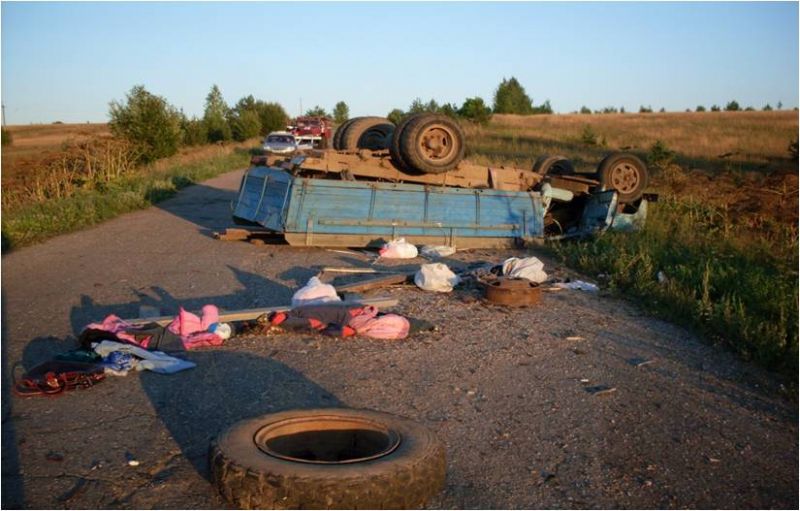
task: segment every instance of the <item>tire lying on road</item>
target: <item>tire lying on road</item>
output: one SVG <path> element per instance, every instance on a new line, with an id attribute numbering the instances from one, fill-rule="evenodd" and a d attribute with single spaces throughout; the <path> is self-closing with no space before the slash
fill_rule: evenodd
<path id="1" fill-rule="evenodd" d="M 595 178 L 600 182 L 600 190 L 617 190 L 620 203 L 631 203 L 641 198 L 649 182 L 649 173 L 645 164 L 637 157 L 629 153 L 617 152 L 609 155 L 600 162 Z"/>
<path id="2" fill-rule="evenodd" d="M 210 468 L 212 479 L 225 499 L 239 508 L 299 508 L 314 509 L 345 508 L 398 509 L 419 508 L 443 488 L 446 468 L 443 446 L 431 431 L 410 420 L 376 411 L 341 409 L 291 410 L 265 415 L 237 423 L 225 431 L 212 443 L 210 451 Z"/>
<path id="3" fill-rule="evenodd" d="M 405 165 L 409 168 L 422 173 L 443 173 L 453 169 L 460 163 L 464 156 L 465 148 L 463 131 L 456 121 L 444 115 L 432 114 L 425 114 L 414 118 L 408 122 L 399 134 L 399 152 Z"/>
<path id="4" fill-rule="evenodd" d="M 336 150 L 342 150 L 341 145 L 341 139 L 343 134 L 347 128 L 351 124 L 356 120 L 361 119 L 361 116 L 356 118 L 350 119 L 341 124 L 336 130 L 333 137 L 333 148 Z"/>
<path id="5" fill-rule="evenodd" d="M 396 126 L 387 119 L 378 117 L 363 117 L 355 119 L 351 122 L 342 130 L 342 134 L 339 140 L 339 144 L 340 150 L 354 150 L 361 149 L 378 150 L 387 149 L 391 140 L 392 135 Z"/>
<path id="6" fill-rule="evenodd" d="M 548 175 L 570 175 L 575 174 L 575 169 L 573 163 L 565 157 L 560 155 L 554 155 L 544 154 L 535 160 L 532 171 L 543 176 Z"/>

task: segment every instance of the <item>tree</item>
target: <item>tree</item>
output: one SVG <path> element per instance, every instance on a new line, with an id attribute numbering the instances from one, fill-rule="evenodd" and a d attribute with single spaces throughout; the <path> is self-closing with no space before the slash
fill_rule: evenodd
<path id="1" fill-rule="evenodd" d="M 533 108 L 533 114 L 550 114 L 554 113 L 552 108 L 549 100 L 547 100 L 541 105 Z"/>
<path id="2" fill-rule="evenodd" d="M 650 106 L 646 107 L 640 104 L 639 113 L 652 113 L 652 107 Z"/>
<path id="3" fill-rule="evenodd" d="M 777 110 L 782 110 L 783 106 L 782 102 L 780 100 L 777 104 Z"/>
<path id="4" fill-rule="evenodd" d="M 208 136 L 208 142 L 228 141 L 232 138 L 232 134 L 230 126 L 228 122 L 228 112 L 229 108 L 225 102 L 221 92 L 215 83 L 207 96 L 203 120 Z"/>
<path id="5" fill-rule="evenodd" d="M 761 109 L 764 111 L 772 111 L 773 109 L 769 103 L 768 103 Z"/>
<path id="6" fill-rule="evenodd" d="M 666 111 L 664 107 L 662 107 L 659 111 L 659 113 L 665 113 Z"/>
<path id="7" fill-rule="evenodd" d="M 335 106 L 333 112 L 333 117 L 336 124 L 341 124 L 349 119 L 349 108 L 347 104 L 343 101 L 339 101 Z"/>
<path id="8" fill-rule="evenodd" d="M 737 101 L 733 100 L 726 104 L 725 109 L 727 111 L 739 111 L 740 107 Z"/>
<path id="9" fill-rule="evenodd" d="M 396 125 L 398 125 L 402 121 L 406 114 L 402 110 L 395 108 L 386 115 L 387 119 Z"/>
<path id="10" fill-rule="evenodd" d="M 744 110 L 745 111 L 755 111 L 755 108 L 751 106 L 747 106 Z"/>
<path id="11" fill-rule="evenodd" d="M 181 114 L 162 97 L 150 93 L 141 84 L 132 88 L 123 102 L 112 101 L 109 108 L 110 126 L 112 133 L 116 136 L 127 140 L 137 147 L 140 153 L 140 161 L 148 162 L 171 155 L 176 153 L 180 143 L 182 135 L 180 127 L 181 119 Z"/>
<path id="12" fill-rule="evenodd" d="M 585 106 L 582 106 L 579 113 L 582 114 L 592 114 L 592 113 L 591 109 L 584 105 Z"/>
<path id="13" fill-rule="evenodd" d="M 426 112 L 427 105 L 421 100 L 422 99 L 418 97 L 414 99 L 409 107 L 408 112 L 409 114 L 413 114 Z"/>
<path id="14" fill-rule="evenodd" d="M 619 110 L 619 113 L 623 114 L 626 113 L 624 106 L 621 106 Z"/>
<path id="15" fill-rule="evenodd" d="M 528 115 L 533 113 L 533 108 L 532 101 L 515 77 L 511 77 L 508 81 L 504 78 L 495 92 L 493 109 L 494 113 Z"/>
<path id="16" fill-rule="evenodd" d="M 697 112 L 705 112 L 706 110 L 706 108 L 704 106 L 700 105 L 698 105 L 695 110 Z"/>
<path id="17" fill-rule="evenodd" d="M 458 115 L 473 122 L 483 125 L 487 125 L 491 118 L 492 110 L 485 104 L 483 99 L 479 97 L 475 97 L 471 98 L 467 98 L 458 111 Z"/>
<path id="18" fill-rule="evenodd" d="M 208 134 L 206 130 L 205 125 L 202 120 L 193 117 L 189 120 L 185 115 L 181 114 L 181 121 L 182 143 L 187 146 L 194 146 L 206 144 L 208 141 Z"/>
<path id="19" fill-rule="evenodd" d="M 326 111 L 321 106 L 317 105 L 313 108 L 308 110 L 305 115 L 307 116 L 316 117 L 330 117 Z"/>
<path id="20" fill-rule="evenodd" d="M 257 111 L 261 125 L 261 135 L 268 135 L 270 132 L 283 130 L 286 128 L 289 117 L 284 109 L 280 104 L 273 102 L 266 102 L 258 100 L 255 105 L 255 110 Z"/>
<path id="21" fill-rule="evenodd" d="M 228 119 L 233 139 L 241 142 L 259 136 L 261 129 L 261 122 L 258 112 L 254 109 L 246 109 L 241 111 L 233 109 Z"/>

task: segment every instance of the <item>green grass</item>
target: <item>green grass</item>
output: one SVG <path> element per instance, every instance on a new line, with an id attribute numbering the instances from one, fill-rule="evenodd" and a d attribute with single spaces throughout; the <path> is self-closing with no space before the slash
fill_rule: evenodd
<path id="1" fill-rule="evenodd" d="M 780 239 L 752 238 L 717 208 L 689 199 L 666 196 L 651 208 L 645 229 L 636 233 L 608 233 L 592 240 L 553 244 L 549 247 L 568 264 L 591 275 L 607 275 L 607 286 L 659 316 L 698 331 L 711 341 L 727 346 L 743 358 L 784 374 L 796 385 L 798 373 L 798 251 L 796 234 L 790 229 L 778 230 Z"/>
<path id="2" fill-rule="evenodd" d="M 246 150 L 237 149 L 231 154 L 210 157 L 202 161 L 186 164 L 180 164 L 156 171 L 143 169 L 135 174 L 123 177 L 95 188 L 79 190 L 69 197 L 28 204 L 3 213 L 2 220 L 2 247 L 3 251 L 36 243 L 59 234 L 75 231 L 115 217 L 121 214 L 145 208 L 173 196 L 179 189 L 202 181 L 248 164 L 250 156 Z"/>

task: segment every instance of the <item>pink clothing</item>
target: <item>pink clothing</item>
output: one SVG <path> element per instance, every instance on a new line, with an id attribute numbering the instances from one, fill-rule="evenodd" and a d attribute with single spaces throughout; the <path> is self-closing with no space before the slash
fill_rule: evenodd
<path id="1" fill-rule="evenodd" d="M 211 346 L 218 346 L 223 344 L 224 340 L 216 334 L 207 331 L 212 324 L 219 322 L 219 312 L 216 306 L 208 304 L 202 307 L 202 319 L 196 315 L 180 307 L 178 316 L 166 327 L 175 334 L 180 336 L 185 349 L 189 350 L 200 347 Z"/>
<path id="2" fill-rule="evenodd" d="M 408 336 L 410 328 L 410 323 L 406 318 L 395 314 L 386 314 L 378 316 L 378 310 L 373 306 L 366 306 L 362 308 L 360 313 L 354 316 L 348 321 L 348 325 L 356 330 L 356 334 L 378 339 L 402 339 Z"/>
<path id="3" fill-rule="evenodd" d="M 111 314 L 104 319 L 101 323 L 92 323 L 86 326 L 85 329 L 101 330 L 112 333 L 119 339 L 144 348 L 148 346 L 151 336 L 138 340 L 132 335 L 125 332 L 134 328 L 134 326 L 115 315 Z"/>

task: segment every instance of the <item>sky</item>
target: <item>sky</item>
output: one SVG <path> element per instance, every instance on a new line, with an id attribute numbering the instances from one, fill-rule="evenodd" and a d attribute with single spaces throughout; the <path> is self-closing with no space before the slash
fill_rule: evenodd
<path id="1" fill-rule="evenodd" d="M 737 100 L 741 106 L 798 106 L 798 3 L 676 3 L 416 3 L 42 3 L 1 2 L 0 86 L 7 124 L 108 121 L 108 102 L 123 99 L 132 86 L 140 84 L 190 115 L 202 116 L 205 99 L 213 83 L 218 85 L 229 105 L 246 95 L 281 103 L 291 116 L 318 104 L 330 112 L 337 101 L 346 101 L 352 115 L 384 115 L 394 108 L 406 109 L 415 97 L 459 104 L 467 97 L 480 96 L 490 104 L 501 79 L 516 76 L 537 105 L 548 99 L 556 112 L 574 112 L 584 105 L 597 110 L 609 105 L 635 112 L 642 105 L 676 111 Z"/>

